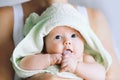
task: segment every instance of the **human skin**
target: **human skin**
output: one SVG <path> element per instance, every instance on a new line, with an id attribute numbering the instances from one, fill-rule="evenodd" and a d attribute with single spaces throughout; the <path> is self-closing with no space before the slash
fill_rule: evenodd
<path id="1" fill-rule="evenodd" d="M 0 7 L 0 52 L 1 50 L 0 55 L 1 53 L 0 60 L 0 78 L 3 80 L 13 80 L 14 76 L 14 71 L 11 64 L 10 60 L 9 60 L 11 56 L 12 52 L 14 48 L 13 35 L 14 18 L 13 8 L 11 6 L 9 7 Z M 103 45 L 109 52 L 112 57 L 112 59 L 113 61 L 111 66 L 107 74 L 108 74 L 107 76 L 107 80 L 119 80 L 120 78 L 118 74 L 120 74 L 119 68 L 120 66 L 115 53 L 113 46 L 111 35 L 109 28 L 109 24 L 108 26 L 105 16 L 99 11 L 94 9 L 88 8 L 87 9 L 88 15 L 91 27 L 96 34 L 99 38 L 103 44 Z M 39 14 L 39 15 L 52 3 L 50 0 L 49 4 L 50 3 L 49 5 L 48 3 L 43 6 L 41 2 L 39 1 L 43 1 L 41 0 L 32 0 L 32 1 L 22 4 L 22 6 L 24 10 L 24 19 L 25 21 L 27 17 L 28 17 L 30 13 L 35 12 Z M 53 78 L 53 75 L 50 76 Z M 102 25 L 101 23 L 102 20 Z M 62 0 L 58 0 L 60 1 Z M 33 80 L 35 80 L 34 78 Z M 46 0 L 43 0 L 44 1 Z M 46 75 L 45 76 L 46 78 Z"/>
<path id="2" fill-rule="evenodd" d="M 84 44 L 83 39 L 78 31 L 76 31 L 76 30 L 66 26 L 60 26 L 55 28 L 47 35 L 46 39 L 45 37 L 45 42 L 46 52 L 52 54 L 57 53 L 61 53 L 63 55 L 63 59 L 61 64 L 62 64 L 61 66 L 62 70 L 60 71 L 67 71 L 68 63 L 66 63 L 66 61 L 69 62 L 71 61 L 72 62 L 74 63 L 71 63 L 71 70 L 73 69 L 73 71 L 70 72 L 74 72 L 75 68 L 77 64 L 78 59 L 79 59 L 81 60 L 78 60 L 82 62 L 83 60 L 83 56 Z M 72 66 L 75 62 L 76 65 Z M 71 58 L 66 57 L 68 56 Z M 72 68 L 74 67 L 74 69 Z"/>
<path id="3" fill-rule="evenodd" d="M 90 56 L 90 59 L 85 56 L 84 59 L 84 63 L 82 63 L 83 59 L 84 42 L 82 37 L 79 32 L 74 29 L 71 28 L 66 26 L 59 26 L 61 27 L 57 27 L 53 30 L 48 35 L 45 40 L 46 52 L 51 53 L 64 53 L 64 51 L 69 50 L 70 50 L 70 54 L 63 55 L 63 56 L 62 60 L 63 59 L 61 64 L 62 64 L 61 66 L 62 70 L 60 71 L 68 71 L 74 73 L 79 76 L 86 80 L 104 80 L 105 78 L 105 69 L 101 65 L 97 63 L 93 60 L 92 61 Z M 97 74 L 102 76 L 98 76 L 96 74 L 96 77 L 94 76 L 96 73 L 96 71 L 99 73 Z M 90 63 L 94 64 L 92 66 Z M 85 60 L 89 59 L 88 60 L 88 61 Z M 89 62 L 90 60 L 91 62 Z M 89 64 L 87 64 L 88 62 Z M 91 73 L 92 72 L 94 73 Z"/>
<path id="4" fill-rule="evenodd" d="M 45 42 L 43 43 L 45 43 L 44 52 L 41 52 L 45 54 L 44 55 L 40 54 L 35 55 L 35 56 L 39 56 L 35 58 L 42 62 L 38 62 L 38 64 L 36 64 L 37 62 L 37 60 L 34 63 L 34 58 L 32 59 L 31 60 L 28 56 L 28 60 L 26 57 L 25 59 L 23 58 L 20 63 L 20 67 L 24 69 L 31 70 L 39 69 L 41 70 L 46 68 L 51 65 L 59 64 L 63 63 L 62 64 L 61 68 L 64 68 L 60 71 L 65 71 L 64 69 L 66 64 L 65 61 L 67 60 L 67 56 L 68 56 L 72 59 L 68 59 L 73 61 L 73 64 L 77 62 L 78 61 L 82 62 L 83 60 L 83 56 L 84 44 L 83 39 L 78 31 L 76 31 L 76 30 L 66 26 L 61 26 L 57 27 L 50 32 L 45 38 Z M 74 67 L 75 69 L 75 66 Z"/>
<path id="5" fill-rule="evenodd" d="M 67 26 L 58 26 L 52 30 L 45 38 L 45 49 L 47 54 L 40 54 L 27 56 L 22 59 L 20 63 L 20 67 L 27 70 L 41 70 L 46 68 L 50 66 L 51 65 L 61 64 L 61 67 L 60 72 L 64 72 L 65 71 L 73 73 L 86 80 L 105 80 L 105 68 L 101 65 L 96 62 L 95 61 L 93 58 L 87 55 L 84 55 L 83 57 L 84 43 L 83 39 L 79 32 L 74 29 L 71 28 Z M 98 75 L 96 75 L 96 70 L 97 72 Z M 39 59 L 39 63 L 38 61 Z M 94 76 L 95 75 L 97 76 Z"/>

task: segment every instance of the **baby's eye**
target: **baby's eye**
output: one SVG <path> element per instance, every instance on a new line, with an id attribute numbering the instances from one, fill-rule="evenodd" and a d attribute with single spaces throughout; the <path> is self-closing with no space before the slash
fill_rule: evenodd
<path id="1" fill-rule="evenodd" d="M 61 39 L 61 37 L 62 36 L 59 35 L 55 36 L 55 39 Z"/>
<path id="2" fill-rule="evenodd" d="M 72 38 L 76 38 L 77 36 L 77 34 L 72 34 L 71 36 Z"/>

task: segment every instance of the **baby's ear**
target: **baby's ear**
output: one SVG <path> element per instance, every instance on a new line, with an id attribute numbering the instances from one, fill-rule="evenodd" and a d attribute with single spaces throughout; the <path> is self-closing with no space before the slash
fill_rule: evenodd
<path id="1" fill-rule="evenodd" d="M 23 32 L 24 30 L 24 35 L 25 37 L 34 26 L 38 21 L 40 16 L 38 14 L 34 13 L 33 13 L 31 14 L 30 14 L 28 18 L 27 18 L 25 22 L 24 28 Z"/>

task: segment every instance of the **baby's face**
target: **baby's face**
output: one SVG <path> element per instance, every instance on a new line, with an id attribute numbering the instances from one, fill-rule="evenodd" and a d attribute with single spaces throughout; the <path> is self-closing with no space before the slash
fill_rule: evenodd
<path id="1" fill-rule="evenodd" d="M 62 54 L 66 52 L 70 52 L 75 54 L 79 54 L 83 53 L 84 48 L 84 44 L 83 39 L 78 31 L 76 31 L 76 30 L 66 26 L 59 26 L 55 28 L 48 34 L 49 35 L 45 38 L 45 42 L 46 52 L 52 54 L 56 53 L 60 53 Z"/>

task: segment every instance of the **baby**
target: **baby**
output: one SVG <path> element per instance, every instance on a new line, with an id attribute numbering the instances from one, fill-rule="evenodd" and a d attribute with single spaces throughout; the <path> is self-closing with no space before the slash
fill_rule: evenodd
<path id="1" fill-rule="evenodd" d="M 55 74 L 61 77 L 67 78 L 71 78 L 76 80 L 80 80 L 79 76 L 80 77 L 84 77 L 85 76 L 89 77 L 84 73 L 86 73 L 86 67 L 88 68 L 92 65 L 82 65 L 81 62 L 90 63 L 95 63 L 95 64 L 91 66 L 93 66 L 96 68 L 92 68 L 95 70 L 99 69 L 100 71 L 100 67 L 97 67 L 98 65 L 92 57 L 85 54 L 83 56 L 84 46 L 84 41 L 82 37 L 79 32 L 74 29 L 67 26 L 56 26 L 44 39 L 44 51 L 43 49 L 42 54 L 31 55 L 26 57 L 21 60 L 20 65 L 21 68 L 27 70 L 46 70 L 50 71 L 49 73 Z M 104 70 L 104 68 L 102 68 L 101 71 L 103 71 L 102 74 L 102 75 L 105 74 L 103 70 Z M 94 74 L 93 73 L 94 71 L 91 69 L 90 74 Z M 81 74 L 85 74 L 85 75 L 81 75 Z M 96 73 L 95 71 L 94 76 Z M 75 76 L 78 75 L 79 77 Z M 77 75 L 74 75 L 75 73 Z M 90 75 L 88 76 L 92 77 Z M 101 64 L 100 66 L 102 67 Z M 70 72 L 72 73 L 67 73 Z M 74 74 L 72 74 L 73 72 Z M 102 79 L 101 77 L 100 79 Z"/>
<path id="2" fill-rule="evenodd" d="M 34 13 L 30 15 L 26 22 L 25 29 L 25 36 L 26 36 L 18 45 L 15 49 L 12 56 L 11 60 L 14 68 L 19 77 L 25 78 L 29 77 L 38 73 L 50 73 L 64 78 L 68 78 L 76 80 L 86 79 L 93 80 L 104 80 L 105 78 L 105 73 L 104 69 L 105 67 L 106 71 L 109 69 L 111 62 L 111 57 L 108 52 L 104 49 L 100 41 L 91 29 L 88 22 L 86 21 L 84 16 L 83 16 L 73 7 L 69 4 L 65 3 L 56 3 L 52 5 L 40 16 Z M 98 75 L 96 75 L 96 71 Z"/>

